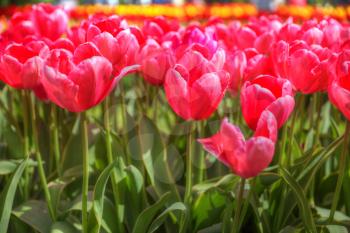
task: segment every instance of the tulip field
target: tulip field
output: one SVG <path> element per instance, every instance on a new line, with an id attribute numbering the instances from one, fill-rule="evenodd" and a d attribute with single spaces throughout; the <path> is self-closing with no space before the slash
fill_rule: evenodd
<path id="1" fill-rule="evenodd" d="M 249 233 L 350 232 L 350 25 L 347 21 L 319 15 L 306 20 L 273 14 L 255 14 L 237 19 L 210 17 L 200 20 L 158 16 L 129 20 L 120 15 L 100 13 L 87 15 L 79 19 L 62 7 L 48 4 L 39 4 L 26 7 L 10 16 L 1 18 L 0 57 L 0 233 L 129 233 Z"/>

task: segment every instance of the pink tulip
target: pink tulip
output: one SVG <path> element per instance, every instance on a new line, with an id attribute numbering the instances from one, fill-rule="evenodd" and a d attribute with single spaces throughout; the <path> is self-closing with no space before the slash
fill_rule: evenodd
<path id="1" fill-rule="evenodd" d="M 262 75 L 250 81 L 246 81 L 243 86 L 241 92 L 240 98 L 242 109 L 242 113 L 245 120 L 247 124 L 252 130 L 256 130 L 258 122 L 261 117 L 261 114 L 266 110 L 270 111 L 275 116 L 277 123 L 279 129 L 287 120 L 293 110 L 294 106 L 294 100 L 293 95 L 292 86 L 288 80 L 267 75 Z"/>
<path id="2" fill-rule="evenodd" d="M 229 54 L 226 60 L 225 66 L 224 69 L 229 73 L 231 78 L 230 79 L 229 89 L 230 91 L 233 95 L 238 92 L 242 83 L 244 75 L 244 71 L 245 71 L 247 65 L 247 61 L 246 56 L 244 52 L 239 50 L 232 54 Z"/>
<path id="3" fill-rule="evenodd" d="M 175 64 L 173 52 L 169 49 L 163 48 L 153 39 L 149 39 L 146 44 L 142 49 L 139 56 L 140 70 L 144 79 L 153 85 L 162 85 L 164 81 L 167 70 Z"/>
<path id="4" fill-rule="evenodd" d="M 211 137 L 197 140 L 203 145 L 205 150 L 217 157 L 219 161 L 220 161 L 230 168 L 234 173 L 243 178 L 248 178 L 256 176 L 268 166 L 271 162 L 274 154 L 275 146 L 275 140 L 277 137 L 277 122 L 272 113 L 265 111 L 262 115 L 258 125 L 258 126 L 262 127 L 257 129 L 256 134 L 250 139 L 246 140 L 238 127 L 229 123 L 227 119 L 224 119 L 221 124 L 220 131 Z"/>
<path id="5" fill-rule="evenodd" d="M 40 86 L 40 72 L 42 68 L 43 64 L 43 58 L 48 54 L 49 49 L 44 42 L 40 41 L 31 41 L 23 44 L 19 44 L 13 43 L 8 45 L 4 52 L 0 57 L 0 72 L 2 77 L 2 81 L 15 88 L 26 89 L 32 89 Z"/>
<path id="6" fill-rule="evenodd" d="M 219 51 L 214 55 L 212 60 L 207 60 L 199 51 L 189 50 L 177 61 L 177 64 L 172 68 L 168 70 L 165 80 L 164 86 L 167 99 L 174 112 L 186 120 L 200 120 L 208 118 L 217 108 L 223 97 L 229 82 L 229 75 L 218 66 L 215 60 L 221 60 L 225 61 L 224 54 Z"/>
<path id="7" fill-rule="evenodd" d="M 99 56 L 94 56 L 84 60 L 75 65 L 73 61 L 73 56 L 69 51 L 62 49 L 53 49 L 46 61 L 43 70 L 43 76 L 42 83 L 47 93 L 50 100 L 59 106 L 73 112 L 79 112 L 84 111 L 98 104 L 110 93 L 118 79 L 112 78 L 112 65 L 106 58 Z"/>
<path id="8" fill-rule="evenodd" d="M 59 37 L 67 31 L 68 21 L 68 17 L 66 13 L 60 8 L 49 4 L 37 4 L 33 5 L 33 9 L 31 13 L 32 20 L 34 24 L 36 30 L 39 35 L 54 40 L 58 39 Z"/>
<path id="9" fill-rule="evenodd" d="M 337 62 L 336 71 L 336 78 L 332 82 L 328 88 L 328 95 L 330 100 L 345 116 L 350 121 L 350 81 L 349 77 L 350 73 L 350 50 L 344 50 L 340 55 Z"/>
<path id="10" fill-rule="evenodd" d="M 337 56 L 326 48 L 322 48 L 317 46 L 315 46 L 310 49 L 300 49 L 291 54 L 288 61 L 287 66 L 287 77 L 292 83 L 296 90 L 300 91 L 305 94 L 313 93 L 319 91 L 325 91 L 327 88 L 330 81 L 330 76 L 328 71 L 330 66 L 334 64 L 336 57 Z"/>

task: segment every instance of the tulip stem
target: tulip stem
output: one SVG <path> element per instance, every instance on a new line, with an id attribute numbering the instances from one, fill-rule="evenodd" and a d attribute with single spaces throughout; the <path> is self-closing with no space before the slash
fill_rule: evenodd
<path id="1" fill-rule="evenodd" d="M 200 150 L 199 153 L 199 163 L 198 161 L 199 166 L 197 179 L 197 183 L 201 183 L 204 179 L 205 175 L 205 157 L 204 150 Z M 202 121 L 198 122 L 199 137 L 201 138 L 204 137 L 204 121 Z"/>
<path id="2" fill-rule="evenodd" d="M 289 131 L 289 136 L 290 144 L 287 151 L 286 158 L 286 165 L 289 166 L 292 160 L 291 155 L 292 157 L 292 152 L 294 137 L 294 132 L 296 120 L 298 115 L 299 111 L 298 112 L 300 106 L 302 102 L 300 98 L 298 98 L 297 101 L 296 107 L 293 112 L 292 119 Z"/>
<path id="3" fill-rule="evenodd" d="M 58 128 L 57 113 L 57 108 L 53 103 L 51 106 L 51 111 L 52 127 L 53 143 L 54 155 L 56 166 L 57 172 L 59 177 L 61 177 L 62 173 L 60 163 L 60 149 L 58 132 Z"/>
<path id="4" fill-rule="evenodd" d="M 109 105 L 109 98 L 107 97 L 104 103 L 104 122 L 106 133 L 106 139 L 105 137 L 106 143 L 106 150 L 107 160 L 109 164 L 113 163 L 114 159 L 113 160 L 112 147 L 111 130 L 110 126 Z M 115 170 L 113 170 L 111 182 L 112 184 L 113 194 L 116 210 L 116 215 L 118 230 L 118 232 L 124 232 L 124 230 L 122 226 L 119 221 L 119 212 L 118 208 L 119 204 L 119 195 L 117 179 L 117 174 Z"/>
<path id="5" fill-rule="evenodd" d="M 193 122 L 190 122 L 189 129 L 187 145 L 188 153 L 187 151 L 186 164 L 186 179 L 185 198 L 185 203 L 189 205 L 190 201 L 191 203 L 192 187 L 192 152 L 193 130 Z"/>
<path id="6" fill-rule="evenodd" d="M 49 213 L 53 222 L 57 221 L 56 220 L 56 217 L 54 209 L 52 205 L 52 201 L 46 178 L 45 172 L 42 159 L 39 145 L 39 141 L 37 129 L 37 121 L 36 110 L 34 100 L 31 99 L 31 96 L 28 96 L 29 102 L 30 102 L 31 114 L 32 128 L 33 126 L 32 133 L 33 135 L 34 151 L 38 165 L 38 171 L 42 187 L 44 191 L 46 202 L 48 206 Z"/>
<path id="7" fill-rule="evenodd" d="M 236 233 L 240 232 L 240 217 L 242 206 L 243 196 L 245 183 L 246 179 L 245 178 L 241 178 L 239 186 L 238 195 L 237 197 L 236 195 L 236 209 L 234 217 L 233 222 L 231 233 Z"/>
<path id="8" fill-rule="evenodd" d="M 349 138 L 350 134 L 350 121 L 347 121 L 345 132 L 344 131 L 343 146 L 342 151 L 340 156 L 339 167 L 339 173 L 337 181 L 336 187 L 329 217 L 328 221 L 331 222 L 333 221 L 336 209 L 337 208 L 341 190 L 344 177 L 346 170 L 346 155 L 348 151 Z"/>
<path id="9" fill-rule="evenodd" d="M 85 112 L 82 112 L 80 115 L 81 119 L 80 119 L 82 135 L 82 146 L 83 166 L 83 174 L 82 195 L 82 225 L 83 233 L 88 233 L 88 213 L 87 209 L 88 199 L 88 195 L 89 175 L 89 169 L 88 148 L 88 139 L 87 122 Z"/>
<path id="10" fill-rule="evenodd" d="M 25 90 L 23 90 L 22 92 L 22 96 L 23 116 L 23 147 L 25 159 L 29 157 L 29 126 L 28 122 L 29 116 L 28 110 L 29 112 L 28 105 L 28 96 Z M 24 174 L 24 178 L 26 186 L 24 189 L 24 195 L 25 199 L 27 199 L 29 194 L 29 186 L 30 188 L 29 181 L 29 172 L 28 168 L 26 168 Z"/>

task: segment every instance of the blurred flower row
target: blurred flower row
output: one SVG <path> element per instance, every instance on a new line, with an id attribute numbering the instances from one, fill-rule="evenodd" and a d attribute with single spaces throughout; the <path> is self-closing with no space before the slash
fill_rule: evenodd
<path id="1" fill-rule="evenodd" d="M 179 6 L 168 4 L 134 5 L 130 4 L 114 6 L 102 5 L 97 4 L 91 5 L 80 5 L 68 10 L 71 19 L 79 20 L 87 17 L 92 14 L 114 15 L 113 14 L 122 16 L 129 20 L 137 21 L 161 15 L 171 18 L 178 19 L 182 21 L 193 20 L 204 20 L 210 17 L 218 17 L 222 19 L 246 19 L 250 17 L 267 13 L 265 12 L 260 12 L 255 5 L 244 3 L 222 3 L 206 5 L 194 4 L 179 5 Z M 314 18 L 320 18 L 328 16 L 340 20 L 345 20 L 350 18 L 350 6 L 317 6 L 308 5 L 304 6 L 290 5 L 279 5 L 274 13 L 282 17 L 292 17 L 303 20 Z M 24 6 L 10 6 L 0 9 L 0 14 L 10 16 L 19 11 L 27 11 L 31 9 L 30 5 Z"/>

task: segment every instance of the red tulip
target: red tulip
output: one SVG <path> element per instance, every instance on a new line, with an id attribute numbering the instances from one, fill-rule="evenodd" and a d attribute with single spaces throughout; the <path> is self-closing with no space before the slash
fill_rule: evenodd
<path id="1" fill-rule="evenodd" d="M 40 86 L 40 71 L 43 65 L 43 59 L 47 54 L 49 49 L 44 42 L 40 41 L 31 41 L 23 44 L 19 44 L 13 43 L 8 45 L 4 52 L 0 57 L 0 71 L 3 81 L 9 85 L 15 88 L 26 89 L 32 89 Z"/>
<path id="2" fill-rule="evenodd" d="M 275 147 L 275 140 L 277 136 L 277 122 L 272 113 L 265 111 L 260 120 L 258 125 L 262 129 L 258 128 L 255 135 L 247 141 L 238 127 L 229 123 L 227 119 L 224 119 L 221 124 L 220 131 L 216 134 L 209 138 L 199 139 L 198 141 L 203 145 L 204 149 L 215 156 L 236 174 L 244 178 L 248 178 L 256 176 L 269 165 L 273 158 Z"/>
<path id="3" fill-rule="evenodd" d="M 52 40 L 56 40 L 63 34 L 66 32 L 68 24 L 68 17 L 66 13 L 60 8 L 49 4 L 37 4 L 34 5 L 31 13 L 33 22 L 36 30 L 39 35 L 46 37 Z"/>
<path id="4" fill-rule="evenodd" d="M 278 39 L 283 40 L 289 43 L 293 42 L 293 41 L 298 39 L 299 37 L 299 33 L 301 29 L 301 27 L 297 24 L 291 23 L 287 23 L 282 27 L 278 33 Z"/>
<path id="5" fill-rule="evenodd" d="M 340 55 L 337 62 L 336 71 L 336 78 L 332 82 L 328 88 L 328 95 L 330 100 L 345 116 L 350 121 L 350 81 L 349 77 L 350 73 L 350 50 L 344 50 Z"/>
<path id="6" fill-rule="evenodd" d="M 96 50 L 94 55 L 101 55 L 108 59 L 113 64 L 113 75 L 118 76 L 124 68 L 134 66 L 134 68 L 129 70 L 129 72 L 136 71 L 137 57 L 140 48 L 138 39 L 139 35 L 135 35 L 132 33 L 138 33 L 137 28 L 128 28 L 126 22 L 115 16 L 107 17 L 101 17 L 93 16 L 88 20 L 81 23 L 80 27 L 77 27 L 71 30 L 68 37 L 79 47 L 83 44 L 85 49 L 86 48 L 85 44 L 92 42 L 94 45 L 89 45 L 91 50 L 91 46 Z"/>
<path id="7" fill-rule="evenodd" d="M 9 37 L 9 39 L 13 40 L 15 42 L 22 42 L 25 38 L 26 37 L 31 35 L 35 35 L 35 28 L 33 23 L 30 18 L 31 16 L 29 13 L 25 12 L 16 12 L 11 18 L 8 23 L 9 24 L 6 33 Z"/>
<path id="8" fill-rule="evenodd" d="M 318 46 L 314 46 L 309 49 L 300 49 L 291 54 L 288 61 L 287 66 L 287 77 L 292 83 L 296 90 L 300 91 L 305 94 L 313 93 L 319 91 L 325 91 L 327 88 L 330 81 L 329 68 L 334 62 L 336 58 L 335 54 L 334 54 L 326 48 L 322 48 Z"/>
<path id="9" fill-rule="evenodd" d="M 153 39 L 149 39 L 146 44 L 142 49 L 139 56 L 140 70 L 144 79 L 153 85 L 162 85 L 164 81 L 167 70 L 174 65 L 175 61 L 174 60 L 174 56 L 171 50 L 163 48 Z"/>
<path id="10" fill-rule="evenodd" d="M 200 120 L 208 118 L 217 108 L 223 97 L 229 82 L 229 75 L 219 67 L 211 60 L 207 60 L 200 52 L 189 50 L 180 58 L 175 66 L 168 70 L 164 85 L 166 96 L 171 107 L 178 115 L 186 120 Z M 226 60 L 223 58 L 217 58 L 217 56 L 224 56 L 224 52 L 218 51 L 218 55 L 213 57 L 217 60 Z"/>
<path id="11" fill-rule="evenodd" d="M 275 70 L 274 72 L 271 56 L 263 54 L 259 54 L 255 49 L 250 49 L 245 51 L 247 59 L 247 65 L 245 70 L 244 71 L 244 80 L 251 80 L 262 74 L 271 75 L 275 75 Z"/>
<path id="12" fill-rule="evenodd" d="M 246 81 L 243 86 L 241 92 L 240 101 L 241 99 L 242 112 L 245 120 L 247 124 L 251 129 L 256 130 L 258 122 L 261 117 L 261 114 L 266 110 L 267 110 L 274 114 L 277 121 L 278 129 L 286 122 L 294 107 L 294 100 L 293 95 L 292 86 L 288 80 L 280 78 L 276 78 L 272 76 L 262 75 L 250 81 Z"/>
<path id="13" fill-rule="evenodd" d="M 244 73 L 245 70 L 247 65 L 247 61 L 246 56 L 244 52 L 239 50 L 235 52 L 235 53 L 227 55 L 228 56 L 226 60 L 225 67 L 224 67 L 227 72 L 229 72 L 230 76 L 230 80 L 229 89 L 233 95 L 234 94 L 237 93 L 240 88 L 243 79 Z"/>
<path id="14" fill-rule="evenodd" d="M 162 16 L 158 16 L 151 19 L 145 20 L 144 24 L 142 28 L 142 32 L 149 38 L 151 38 L 155 40 L 159 43 L 161 43 L 163 39 L 164 36 L 168 33 L 172 31 L 177 31 L 179 28 L 179 22 L 175 20 L 169 20 L 165 18 Z"/>
<path id="15" fill-rule="evenodd" d="M 79 112 L 84 111 L 98 104 L 110 93 L 118 79 L 112 78 L 112 65 L 106 58 L 99 56 L 94 56 L 81 61 L 77 64 L 74 64 L 73 60 L 73 56 L 69 51 L 62 49 L 55 49 L 51 51 L 49 56 L 43 69 L 43 77 L 42 82 L 50 100 L 61 107 L 73 112 Z"/>

